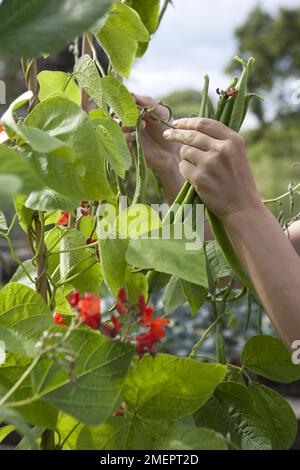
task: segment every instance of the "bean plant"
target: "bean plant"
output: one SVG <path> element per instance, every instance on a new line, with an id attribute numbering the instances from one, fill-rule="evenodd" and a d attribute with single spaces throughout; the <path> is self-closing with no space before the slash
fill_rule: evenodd
<path id="1" fill-rule="evenodd" d="M 155 108 L 140 108 L 122 81 L 129 77 L 135 59 L 145 54 L 170 2 L 128 0 L 121 2 L 86 0 L 4 0 L 0 6 L 0 51 L 19 57 L 24 77 L 24 92 L 9 105 L 1 118 L 0 171 L 0 236 L 5 240 L 18 267 L 11 279 L 0 291 L 0 340 L 6 352 L 0 371 L 0 443 L 15 429 L 20 435 L 19 449 L 73 450 L 77 449 L 134 450 L 142 449 L 241 450 L 290 449 L 297 431 L 296 418 L 289 404 L 275 391 L 259 383 L 259 376 L 278 382 L 287 383 L 300 379 L 300 367 L 292 363 L 290 354 L 279 338 L 261 334 L 250 338 L 243 349 L 239 364 L 231 364 L 223 332 L 232 319 L 231 309 L 239 302 L 248 301 L 250 319 L 251 301 L 260 302 L 221 223 L 211 211 L 205 210 L 216 241 L 204 242 L 196 231 L 195 216 L 190 223 L 184 208 L 190 206 L 192 215 L 201 202 L 194 188 L 186 182 L 171 208 L 162 216 L 149 205 L 148 192 L 151 178 L 144 159 L 141 122 L 146 112 L 156 120 Z M 236 77 L 224 91 L 220 91 L 216 106 L 206 76 L 203 90 L 199 94 L 199 116 L 218 120 L 239 132 L 246 116 L 250 100 L 261 98 L 247 90 L 248 75 L 253 72 L 254 58 L 245 62 L 239 58 L 242 77 Z M 191 316 L 199 315 L 205 301 L 211 306 L 211 324 L 186 357 L 158 353 L 158 347 L 172 328 L 172 313 L 181 305 L 188 304 Z M 75 66 L 73 72 L 38 70 L 38 59 L 63 49 L 68 43 L 73 46 Z M 24 261 L 18 258 L 12 235 L 17 226 L 21 227 L 32 251 L 32 257 Z M 215 338 L 215 358 L 201 356 L 201 345 L 210 334 Z M 137 143 L 129 152 L 121 127 L 136 127 Z M 150 302 L 153 295 L 163 296 L 164 312 L 159 316 Z M 98 42 L 110 60 L 108 68 L 104 67 L 97 55 Z M 5 219 L 6 208 L 14 206 L 12 220 Z M 198 242 L 195 250 L 186 249 L 192 237 Z M 293 195 L 293 187 L 282 198 Z M 79 37 L 83 38 L 79 55 Z M 171 118 L 163 125 L 172 126 Z"/>

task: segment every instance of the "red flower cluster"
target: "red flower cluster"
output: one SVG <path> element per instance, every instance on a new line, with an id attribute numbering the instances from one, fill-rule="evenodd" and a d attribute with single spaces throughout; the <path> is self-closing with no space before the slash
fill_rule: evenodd
<path id="1" fill-rule="evenodd" d="M 156 354 L 155 346 L 160 340 L 166 336 L 166 332 L 165 328 L 171 321 L 165 318 L 153 317 L 154 309 L 153 305 L 147 305 L 143 295 L 139 296 L 137 306 L 130 305 L 126 290 L 122 287 L 117 294 L 117 300 L 114 309 L 119 315 L 111 314 L 109 323 L 101 324 L 102 319 L 100 299 L 96 294 L 90 293 L 86 293 L 82 297 L 76 289 L 68 296 L 68 300 L 71 307 L 77 310 L 79 316 L 84 323 L 94 329 L 100 329 L 111 338 L 115 338 L 123 327 L 123 323 L 120 319 L 120 317 L 127 315 L 127 320 L 129 326 L 135 323 L 145 329 L 143 333 L 135 335 L 136 345 L 136 352 L 140 357 L 148 352 L 152 355 Z M 53 316 L 53 320 L 57 325 L 68 326 L 63 320 L 63 314 L 56 312 Z M 135 338 L 130 333 L 123 339 L 131 341 Z"/>
<path id="2" fill-rule="evenodd" d="M 4 132 L 5 131 L 4 127 L 0 121 L 0 133 Z"/>
<path id="3" fill-rule="evenodd" d="M 99 329 L 101 322 L 101 307 L 100 298 L 96 294 L 90 293 L 86 293 L 82 297 L 76 289 L 68 297 L 68 301 L 71 307 L 77 310 L 78 314 L 83 322 L 87 325 L 94 329 Z"/>
<path id="4" fill-rule="evenodd" d="M 57 225 L 68 225 L 70 213 L 67 211 L 63 211 L 62 210 L 61 215 L 57 223 L 59 224 Z"/>
<path id="5" fill-rule="evenodd" d="M 170 320 L 162 318 L 153 318 L 153 314 L 154 308 L 151 304 L 149 307 L 146 303 L 143 295 L 140 294 L 138 304 L 139 306 L 140 324 L 142 326 L 148 327 L 150 329 L 145 333 L 141 334 L 136 337 L 136 352 L 141 356 L 143 356 L 147 350 L 150 354 L 155 355 L 155 344 L 161 340 L 162 338 L 166 336 L 165 326 L 169 324 Z"/>
<path id="6" fill-rule="evenodd" d="M 88 201 L 82 201 L 80 205 L 81 213 L 83 216 L 87 216 L 89 215 L 89 211 L 88 209 L 89 205 Z"/>
<path id="7" fill-rule="evenodd" d="M 66 322 L 63 321 L 63 315 L 61 313 L 57 312 L 56 311 L 53 315 L 53 321 L 56 325 L 63 326 L 68 326 Z"/>
<path id="8" fill-rule="evenodd" d="M 84 294 L 83 298 L 79 301 L 78 306 L 78 310 L 83 321 L 87 325 L 94 329 L 99 329 L 101 322 L 101 309 L 100 298 L 95 294 L 86 293 L 88 294 Z"/>

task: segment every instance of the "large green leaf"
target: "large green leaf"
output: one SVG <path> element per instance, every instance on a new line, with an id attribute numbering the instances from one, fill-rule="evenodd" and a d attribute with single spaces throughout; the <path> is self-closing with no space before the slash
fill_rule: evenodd
<path id="1" fill-rule="evenodd" d="M 60 96 L 47 99 L 37 106 L 26 119 L 26 125 L 41 129 L 51 136 L 64 143 L 71 149 L 73 162 L 65 161 L 57 157 L 57 153 L 60 149 L 47 154 L 34 152 L 30 154 L 31 162 L 43 180 L 45 185 L 66 196 L 78 200 L 78 198 L 85 200 L 96 199 L 109 199 L 113 194 L 107 180 L 105 169 L 105 160 L 101 157 L 97 134 L 86 113 L 81 110 L 76 104 L 69 100 Z"/>
<path id="2" fill-rule="evenodd" d="M 70 229 L 62 239 L 60 245 L 60 249 L 62 252 L 60 255 L 60 271 L 61 279 L 65 279 L 77 275 L 79 275 L 75 280 L 71 281 L 73 286 L 78 289 L 81 293 L 90 292 L 100 293 L 99 292 L 102 281 L 102 277 L 101 268 L 95 252 L 95 248 L 88 248 L 80 250 L 75 249 L 86 245 L 86 242 L 84 234 L 75 229 Z"/>
<path id="3" fill-rule="evenodd" d="M 31 191 L 41 189 L 42 183 L 38 177 L 37 174 L 26 157 L 19 152 L 4 145 L 0 145 L 0 207 L 4 208 L 12 201 L 14 196 L 19 193 L 27 193 Z"/>
<path id="4" fill-rule="evenodd" d="M 249 391 L 259 415 L 263 418 L 265 427 L 272 442 L 272 450 L 288 450 L 292 445 L 296 437 L 297 431 L 297 420 L 293 411 L 288 402 L 281 397 L 278 393 L 265 386 L 253 384 L 249 387 Z"/>
<path id="5" fill-rule="evenodd" d="M 189 250 L 188 246 L 193 236 L 197 235 L 192 233 L 187 225 L 176 224 L 171 226 L 165 226 L 161 229 L 142 236 L 136 240 L 130 240 L 128 249 L 126 255 L 126 259 L 128 263 L 136 267 L 146 269 L 154 269 L 157 271 L 178 276 L 179 278 L 207 288 L 207 282 L 205 256 L 203 249 L 197 247 L 197 249 Z"/>
<path id="6" fill-rule="evenodd" d="M 204 364 L 185 358 L 181 358 L 162 354 L 158 354 L 155 358 L 148 356 L 136 360 L 125 383 L 122 395 L 130 409 L 133 413 L 144 418 L 172 421 L 192 413 L 205 404 L 205 403 L 211 396 L 217 386 L 224 380 L 227 371 L 227 367 L 219 364 Z"/>
<path id="7" fill-rule="evenodd" d="M 159 10 L 160 3 L 159 0 L 143 0 L 142 2 L 139 0 L 126 0 L 126 4 L 132 8 L 137 11 L 143 23 L 148 30 L 150 34 L 154 33 L 157 27 Z"/>
<path id="8" fill-rule="evenodd" d="M 30 357 L 34 357 L 37 353 L 35 344 L 40 337 L 44 330 L 46 330 L 52 322 L 50 310 L 39 294 L 32 289 L 24 285 L 16 283 L 8 283 L 0 292 L 0 329 L 1 335 L 6 343 L 7 351 L 13 352 Z"/>
<path id="9" fill-rule="evenodd" d="M 206 246 L 207 257 L 209 262 L 212 275 L 215 280 L 226 277 L 232 276 L 232 271 L 225 259 L 223 255 L 221 250 L 218 245 L 216 241 L 209 241 Z"/>
<path id="10" fill-rule="evenodd" d="M 107 76 L 102 79 L 102 83 L 104 100 L 113 110 L 116 114 L 121 120 L 124 126 L 136 126 L 138 118 L 138 109 L 135 103 L 133 96 L 129 92 L 125 86 L 118 80 L 111 76 Z"/>
<path id="11" fill-rule="evenodd" d="M 182 287 L 181 280 L 176 276 L 172 276 L 165 289 L 163 297 L 163 305 L 165 313 L 168 314 L 173 313 L 175 310 L 186 302 L 186 297 L 184 291 Z M 197 286 L 199 289 L 201 287 Z"/>
<path id="12" fill-rule="evenodd" d="M 92 58 L 88 55 L 84 53 L 78 60 L 75 64 L 74 71 L 74 76 L 80 85 L 98 106 L 102 108 L 104 104 L 103 93 L 102 81 L 95 63 Z"/>
<path id="13" fill-rule="evenodd" d="M 47 403 L 37 400 L 36 401 L 20 406 L 17 409 L 27 423 L 49 429 L 55 429 L 57 421 L 57 410 Z M 8 392 L 11 388 L 24 373 L 31 363 L 31 360 L 22 356 L 15 354 L 8 354 L 4 365 L 0 369 L 0 390 L 2 395 L 1 386 L 3 389 L 3 393 Z M 32 396 L 32 386 L 30 377 L 28 376 L 17 389 L 10 398 L 11 401 L 19 401 L 26 400 Z"/>
<path id="14" fill-rule="evenodd" d="M 27 91 L 14 100 L 1 118 L 3 123 L 13 131 L 14 131 L 16 135 L 29 144 L 34 151 L 45 153 L 53 153 L 56 157 L 66 161 L 73 161 L 74 158 L 71 147 L 65 142 L 59 139 L 54 135 L 44 131 L 44 130 L 30 125 L 18 124 L 15 118 L 15 111 L 21 107 L 34 96 L 31 91 Z"/>
<path id="15" fill-rule="evenodd" d="M 136 11 L 122 3 L 115 3 L 111 9 L 105 21 L 97 35 L 101 44 L 108 56 L 116 72 L 120 75 L 128 78 L 130 74 L 131 68 L 134 62 L 138 46 L 138 42 L 149 42 L 149 34 Z"/>
<path id="16" fill-rule="evenodd" d="M 105 105 L 110 106 L 116 114 L 126 126 L 134 126 L 137 124 L 138 116 L 138 110 L 133 97 L 122 83 L 118 80 L 111 76 L 100 77 L 97 67 L 89 55 L 83 55 L 75 65 L 74 72 L 75 77 L 80 85 L 100 108 L 103 108 L 106 113 Z"/>
<path id="17" fill-rule="evenodd" d="M 76 448 L 80 450 L 148 450 L 153 449 L 156 436 L 152 431 L 151 427 L 144 422 L 135 417 L 131 419 L 120 417 L 112 417 L 98 427 L 86 427 L 82 429 L 79 435 Z"/>
<path id="18" fill-rule="evenodd" d="M 46 211 L 51 211 L 59 209 L 61 210 L 72 211 L 79 206 L 80 201 L 78 197 L 78 199 L 72 199 L 62 195 L 51 189 L 47 188 L 43 190 L 31 192 L 25 202 L 25 206 L 33 210 Z"/>
<path id="19" fill-rule="evenodd" d="M 133 204 L 127 209 L 121 212 L 116 219 L 114 225 L 116 232 L 123 238 L 136 238 L 141 235 L 160 228 L 162 224 L 157 212 L 148 206 L 141 204 Z"/>
<path id="20" fill-rule="evenodd" d="M 70 77 L 67 73 L 59 71 L 50 71 L 44 70 L 38 74 L 37 78 L 39 85 L 39 100 L 42 101 L 54 95 L 60 94 L 65 95 L 65 97 L 73 101 L 78 105 L 80 105 L 81 96 L 80 91 L 74 80 L 70 78 Z"/>
<path id="21" fill-rule="evenodd" d="M 99 139 L 100 147 L 102 154 L 106 160 L 110 163 L 112 167 L 120 177 L 124 178 L 125 174 L 125 171 L 129 169 L 131 164 L 131 155 L 129 151 L 128 146 L 125 140 L 124 135 L 119 125 L 111 118 L 105 117 L 103 118 L 98 118 L 96 122 L 96 129 Z"/>
<path id="22" fill-rule="evenodd" d="M 216 390 L 212 398 L 195 415 L 195 421 L 197 426 L 210 428 L 222 434 L 230 440 L 234 447 L 243 450 L 271 450 L 271 440 L 265 428 L 265 424 L 263 419 L 257 411 L 254 405 L 250 394 L 246 387 L 237 383 L 231 382 L 227 382 L 220 385 Z"/>
<path id="23" fill-rule="evenodd" d="M 18 431 L 19 434 L 27 438 L 33 450 L 38 450 L 38 446 L 32 430 L 26 423 L 22 416 L 15 410 L 2 406 L 0 409 L 0 422 L 4 422 L 14 427 L 14 429 Z"/>
<path id="24" fill-rule="evenodd" d="M 291 355 L 283 343 L 279 338 L 263 335 L 259 335 L 249 339 L 244 348 L 242 354 L 242 362 L 243 366 L 258 374 L 267 378 L 278 382 L 289 383 L 300 379 L 300 366 L 292 363 Z"/>
<path id="25" fill-rule="evenodd" d="M 55 52 L 63 48 L 67 42 L 82 34 L 85 31 L 98 19 L 104 14 L 107 7 L 111 4 L 111 0 L 101 0 L 97 1 L 91 0 L 50 0 L 25 0 L 4 0 L 0 6 L 0 15 L 1 19 L 0 30 L 0 50 L 6 53 L 10 53 L 20 57 L 35 57 L 44 53 L 50 53 Z"/>
<path id="26" fill-rule="evenodd" d="M 193 283 L 188 282 L 183 280 L 181 280 L 182 287 L 185 295 L 190 305 L 192 315 L 195 315 L 204 303 L 206 300 L 208 292 L 208 290 L 204 287 L 199 286 Z"/>
<path id="27" fill-rule="evenodd" d="M 106 420 L 113 412 L 119 399 L 120 393 L 132 359 L 134 351 L 133 347 L 123 343 L 110 341 L 89 328 L 73 332 L 67 344 L 76 356 L 74 372 L 76 379 L 75 383 L 71 383 L 67 368 L 45 358 L 41 360 L 33 372 L 33 400 L 40 399 L 73 416 L 83 423 L 91 425 L 96 425 Z"/>
<path id="28" fill-rule="evenodd" d="M 210 429 L 190 427 L 179 427 L 173 429 L 164 437 L 159 441 L 157 449 L 166 450 L 227 450 L 228 448 L 225 438 L 221 435 Z"/>
<path id="29" fill-rule="evenodd" d="M 105 283 L 110 290 L 113 295 L 116 295 L 120 287 L 123 287 L 125 284 L 125 280 L 127 269 L 127 264 L 125 258 L 126 251 L 128 246 L 128 242 L 126 240 L 122 240 L 118 238 L 115 239 L 108 237 L 104 239 L 100 239 L 100 251 L 102 271 Z"/>

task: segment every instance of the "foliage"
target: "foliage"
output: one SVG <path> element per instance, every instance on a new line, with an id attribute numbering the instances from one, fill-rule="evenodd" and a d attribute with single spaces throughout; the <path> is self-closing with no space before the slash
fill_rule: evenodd
<path id="1" fill-rule="evenodd" d="M 214 243 L 204 244 L 179 210 L 173 219 L 163 219 L 148 205 L 143 150 L 140 140 L 135 151 L 129 152 L 120 126 L 134 126 L 139 134 L 143 113 L 154 111 L 137 107 L 133 97 L 118 78 L 128 76 L 135 58 L 145 53 L 150 39 L 161 19 L 158 1 L 114 3 L 105 16 L 101 16 L 109 2 L 86 1 L 73 2 L 71 14 L 61 14 L 62 9 L 71 2 L 29 2 L 21 9 L 18 1 L 1 3 L 0 10 L 3 20 L 0 29 L 1 47 L 13 54 L 22 54 L 27 90 L 8 107 L 1 120 L 4 143 L 0 145 L 0 182 L 1 210 L 14 203 L 15 213 L 10 221 L 0 211 L 0 235 L 8 244 L 18 268 L 12 279 L 0 292 L 0 337 L 5 343 L 7 356 L 0 368 L 0 421 L 6 424 L 0 434 L 2 440 L 14 429 L 22 436 L 19 449 L 211 449 L 287 449 L 292 445 L 296 431 L 296 419 L 287 402 L 272 390 L 252 381 L 252 373 L 283 382 L 299 379 L 299 367 L 292 364 L 289 354 L 279 339 L 262 336 L 251 338 L 242 352 L 242 368 L 228 363 L 223 329 L 230 317 L 230 307 L 250 293 L 246 287 L 235 293 L 232 270 L 239 276 L 238 261 L 222 227 L 210 216 L 217 237 Z M 147 299 L 161 286 L 165 287 L 163 298 L 166 314 L 187 301 L 194 316 L 207 299 L 212 305 L 212 322 L 186 359 L 157 352 L 157 346 L 166 336 L 172 324 L 170 318 L 156 316 Z M 53 51 L 84 31 L 84 43 L 90 43 L 92 52 L 77 57 L 73 73 L 42 71 L 37 77 L 33 56 Z M 223 93 L 216 112 L 222 115 L 232 101 L 231 127 L 238 129 L 245 115 L 246 83 L 251 61 L 245 67 L 238 89 L 230 97 Z M 11 233 L 18 224 L 26 234 L 33 252 L 32 258 L 22 262 L 16 255 Z M 208 363 L 198 354 L 203 340 L 213 332 L 217 356 Z M 106 76 L 93 48 L 93 40 L 99 40 L 111 61 Z M 199 99 L 203 114 L 208 115 L 212 109 L 207 84 Z M 113 303 L 101 302 L 99 294 L 103 281 Z M 134 173 L 136 186 L 140 188 L 138 202 L 129 188 Z M 89 112 L 83 104 L 87 93 L 95 108 Z M 123 195 L 128 196 L 129 207 L 125 209 L 119 204 Z M 186 184 L 183 190 L 194 197 L 193 191 Z M 188 250 L 188 243 L 196 243 L 196 249 Z M 180 194 L 177 198 L 181 205 L 186 199 Z M 28 15 L 28 7 L 34 7 L 34 15 Z"/>

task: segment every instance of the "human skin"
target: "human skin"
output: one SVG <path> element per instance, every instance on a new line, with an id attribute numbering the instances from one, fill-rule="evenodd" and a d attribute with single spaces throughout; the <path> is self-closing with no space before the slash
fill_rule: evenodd
<path id="1" fill-rule="evenodd" d="M 244 138 L 217 121 L 200 118 L 190 118 L 174 121 L 172 124 L 175 129 L 167 129 L 155 121 L 155 127 L 148 128 L 148 120 L 152 118 L 147 117 L 146 126 L 142 134 L 149 133 L 144 140 L 145 154 L 148 164 L 157 171 L 170 202 L 175 197 L 183 182 L 180 173 L 194 185 L 201 199 L 222 222 L 273 324 L 282 338 L 291 350 L 294 341 L 300 338 L 300 222 L 293 223 L 287 235 L 273 216 L 261 201 L 248 162 Z M 159 149 L 162 132 L 165 141 Z M 149 98 L 140 98 L 136 101 L 148 102 Z M 151 140 L 155 140 L 155 148 L 151 144 Z M 135 139 L 132 133 L 131 142 Z M 157 112 L 163 112 L 158 107 Z"/>

